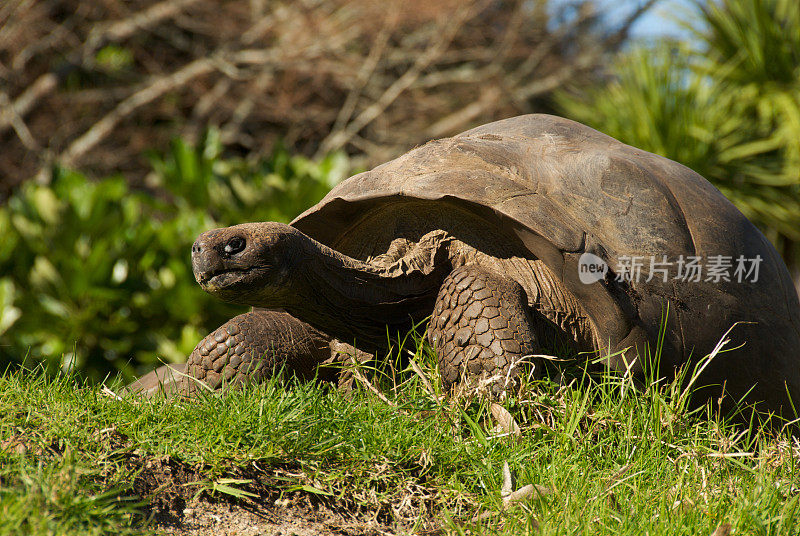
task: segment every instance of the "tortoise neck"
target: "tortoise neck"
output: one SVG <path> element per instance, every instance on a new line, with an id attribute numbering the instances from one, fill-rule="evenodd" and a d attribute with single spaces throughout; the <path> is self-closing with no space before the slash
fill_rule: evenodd
<path id="1" fill-rule="evenodd" d="M 376 349 L 387 346 L 387 328 L 391 336 L 398 332 L 403 333 L 432 313 L 435 299 L 442 281 L 451 268 L 446 253 L 440 245 L 432 252 L 430 262 L 422 268 L 408 267 L 401 262 L 380 266 L 349 257 L 308 237 L 305 244 L 303 257 L 297 277 L 304 278 L 293 304 L 285 309 L 332 336 L 349 343 L 353 342 Z"/>

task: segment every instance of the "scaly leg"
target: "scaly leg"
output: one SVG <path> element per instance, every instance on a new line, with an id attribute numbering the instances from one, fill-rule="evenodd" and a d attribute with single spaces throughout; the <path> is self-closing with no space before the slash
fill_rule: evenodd
<path id="1" fill-rule="evenodd" d="M 320 364 L 331 357 L 330 337 L 285 312 L 259 309 L 235 317 L 221 326 L 202 340 L 189 357 L 187 364 L 187 372 L 191 377 L 201 380 L 214 390 L 224 383 L 261 382 L 282 367 L 286 373 L 306 380 L 314 377 Z M 333 380 L 330 369 L 319 369 L 320 379 Z"/>
<path id="2" fill-rule="evenodd" d="M 526 356 L 536 353 L 538 346 L 524 291 L 520 285 L 512 280 L 476 266 L 467 265 L 454 269 L 443 282 L 437 298 L 429 329 L 429 339 L 438 353 L 439 367 L 444 386 L 450 388 L 464 378 L 476 377 L 493 378 L 492 388 L 493 394 L 500 394 L 513 385 L 521 373 L 521 363 Z"/>
<path id="3" fill-rule="evenodd" d="M 130 384 L 127 389 L 149 397 L 161 392 L 170 395 L 177 393 L 189 394 L 199 389 L 197 379 L 212 389 L 216 389 L 225 384 L 234 384 L 263 381 L 282 368 L 285 374 L 308 380 L 316 376 L 323 381 L 336 381 L 339 371 L 334 367 L 318 367 L 324 363 L 343 361 L 343 357 L 333 352 L 330 337 L 285 312 L 261 309 L 256 309 L 231 319 L 203 339 L 190 355 L 186 364 L 162 366 Z"/>

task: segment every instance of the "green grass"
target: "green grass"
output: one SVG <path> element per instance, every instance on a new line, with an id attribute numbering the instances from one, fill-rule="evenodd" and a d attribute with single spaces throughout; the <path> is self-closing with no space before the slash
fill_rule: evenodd
<path id="1" fill-rule="evenodd" d="M 371 379 L 386 399 L 379 398 L 362 383 L 349 395 L 318 385 L 277 382 L 181 401 L 119 399 L 71 377 L 48 378 L 38 372 L 12 371 L 0 377 L 0 534 L 138 534 L 154 530 L 148 521 L 153 501 L 166 492 L 271 506 L 280 497 L 304 496 L 354 512 L 371 512 L 383 525 L 399 531 L 438 527 L 446 533 L 667 535 L 710 534 L 723 524 L 731 524 L 732 534 L 798 534 L 800 523 L 800 442 L 787 436 L 736 427 L 701 413 L 689 414 L 675 389 L 638 388 L 619 376 L 583 373 L 579 367 L 559 379 L 527 382 L 522 394 L 502 402 L 522 429 L 519 437 L 497 429 L 488 402 L 470 397 L 442 397 L 430 356 L 416 354 L 434 390 L 427 391 L 420 376 L 408 370 Z M 503 467 L 506 462 L 516 476 L 515 489 L 533 483 L 541 492 L 503 508 Z M 147 473 L 160 464 L 171 464 L 171 478 L 148 486 Z"/>

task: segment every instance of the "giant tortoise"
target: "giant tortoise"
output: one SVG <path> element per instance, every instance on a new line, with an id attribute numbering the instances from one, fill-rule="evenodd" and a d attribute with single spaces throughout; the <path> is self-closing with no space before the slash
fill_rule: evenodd
<path id="1" fill-rule="evenodd" d="M 197 345 L 184 370 L 212 386 L 262 377 L 279 364 L 302 376 L 313 376 L 317 365 L 329 358 L 336 340 L 354 344 L 365 353 L 384 350 L 388 334 L 405 331 L 430 316 L 428 336 L 437 349 L 442 382 L 448 387 L 468 377 L 492 376 L 503 379 L 501 390 L 523 370 L 524 358 L 557 345 L 602 356 L 610 367 L 640 375 L 648 366 L 668 380 L 683 366 L 696 367 L 731 327 L 727 349 L 705 365 L 695 385 L 704 387 L 697 400 L 713 399 L 725 412 L 737 402 L 754 403 L 759 409 L 793 416 L 789 398 L 800 401 L 800 308 L 796 292 L 784 263 L 767 239 L 708 181 L 683 165 L 630 146 L 576 122 L 539 113 L 497 121 L 446 139 L 432 141 L 372 170 L 350 177 L 289 224 L 249 223 L 203 232 L 192 247 L 192 266 L 201 288 L 226 301 L 253 306 L 253 310 L 229 321 Z M 168 370 L 163 368 L 134 384 L 135 389 L 152 391 L 157 381 L 169 381 Z"/>

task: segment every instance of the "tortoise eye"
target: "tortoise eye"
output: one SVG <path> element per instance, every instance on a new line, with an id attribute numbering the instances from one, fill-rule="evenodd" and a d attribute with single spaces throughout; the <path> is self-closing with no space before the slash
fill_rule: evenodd
<path id="1" fill-rule="evenodd" d="M 240 237 L 234 237 L 227 242 L 224 247 L 224 252 L 228 255 L 232 255 L 240 252 L 244 249 L 246 244 L 244 239 Z"/>

